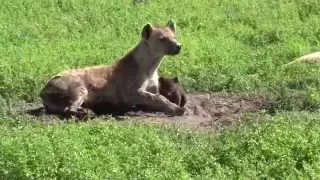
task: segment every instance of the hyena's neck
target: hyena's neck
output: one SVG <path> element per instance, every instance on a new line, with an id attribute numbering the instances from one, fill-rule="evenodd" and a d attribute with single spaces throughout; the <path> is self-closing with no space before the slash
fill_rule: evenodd
<path id="1" fill-rule="evenodd" d="M 158 69 L 162 60 L 163 56 L 157 57 L 154 56 L 150 51 L 148 47 L 145 42 L 141 41 L 131 52 L 133 59 L 139 67 L 140 69 L 141 70 L 151 75 L 157 72 Z"/>

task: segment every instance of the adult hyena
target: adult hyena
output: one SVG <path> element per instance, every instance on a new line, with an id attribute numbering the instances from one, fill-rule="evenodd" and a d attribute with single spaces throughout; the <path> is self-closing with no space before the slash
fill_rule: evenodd
<path id="1" fill-rule="evenodd" d="M 124 104 L 128 106 L 140 105 L 149 107 L 153 109 L 167 113 L 171 115 L 183 115 L 184 109 L 173 103 L 163 96 L 159 94 L 158 79 L 158 69 L 162 60 L 165 55 L 175 55 L 180 52 L 181 46 L 175 38 L 175 24 L 170 20 L 166 26 L 154 26 L 150 24 L 146 24 L 143 28 L 141 41 L 123 57 L 108 65 L 95 66 L 70 70 L 58 74 L 51 78 L 41 91 L 40 94 L 44 107 L 48 112 L 72 115 L 76 115 L 83 112 L 83 108 L 88 108 L 93 107 L 101 102 L 107 102 L 114 105 Z"/>

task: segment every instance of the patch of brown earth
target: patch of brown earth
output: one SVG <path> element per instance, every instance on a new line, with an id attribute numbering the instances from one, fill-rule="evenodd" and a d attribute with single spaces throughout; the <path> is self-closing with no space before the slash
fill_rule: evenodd
<path id="1" fill-rule="evenodd" d="M 132 116 L 138 116 L 134 120 L 141 122 L 147 122 L 156 123 L 164 125 L 171 125 L 181 127 L 186 127 L 195 130 L 218 128 L 225 125 L 231 124 L 232 122 L 240 120 L 242 113 L 247 112 L 253 112 L 258 111 L 265 108 L 269 103 L 265 98 L 257 96 L 230 94 L 214 93 L 216 94 L 191 94 L 187 95 L 188 99 L 186 106 L 186 111 L 183 116 L 179 116 L 169 117 L 161 113 L 155 113 L 133 112 L 128 113 L 132 122 Z"/>
<path id="2" fill-rule="evenodd" d="M 215 129 L 225 125 L 231 124 L 232 122 L 240 120 L 242 113 L 247 112 L 253 112 L 258 111 L 265 108 L 269 104 L 267 100 L 261 96 L 245 95 L 234 94 L 226 93 L 215 93 L 211 94 L 188 94 L 187 96 L 188 100 L 186 106 L 186 113 L 182 116 L 175 116 L 171 117 L 159 112 L 152 113 L 142 112 L 143 111 L 128 112 L 122 116 L 115 116 L 120 122 L 149 123 L 154 123 L 164 125 L 169 125 L 181 127 L 186 127 L 195 130 L 210 129 L 214 128 Z M 54 118 L 52 115 L 38 114 L 38 119 L 46 120 Z"/>

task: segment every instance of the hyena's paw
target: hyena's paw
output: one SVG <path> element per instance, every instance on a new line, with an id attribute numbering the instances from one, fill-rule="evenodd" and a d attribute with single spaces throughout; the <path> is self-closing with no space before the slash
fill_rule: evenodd
<path id="1" fill-rule="evenodd" d="M 186 108 L 182 107 L 182 108 L 178 106 L 177 106 L 172 110 L 168 111 L 166 114 L 170 116 L 182 116 L 186 110 Z"/>
<path id="2" fill-rule="evenodd" d="M 185 113 L 186 109 L 185 107 L 178 107 L 176 110 L 175 114 L 178 116 L 181 116 Z"/>
<path id="3" fill-rule="evenodd" d="M 79 120 L 84 120 L 88 119 L 88 111 L 85 109 L 81 107 L 79 108 L 67 108 L 65 111 L 65 113 L 68 118 L 72 118 L 73 117 Z"/>

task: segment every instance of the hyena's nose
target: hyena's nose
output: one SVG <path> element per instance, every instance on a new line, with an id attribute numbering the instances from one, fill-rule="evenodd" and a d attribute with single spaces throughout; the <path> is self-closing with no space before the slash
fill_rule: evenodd
<path id="1" fill-rule="evenodd" d="M 182 46 L 179 42 L 176 46 L 176 50 L 178 54 L 179 53 L 182 47 Z"/>
<path id="2" fill-rule="evenodd" d="M 182 46 L 179 42 L 177 45 L 178 50 L 179 49 L 180 50 Z"/>
<path id="3" fill-rule="evenodd" d="M 179 54 L 180 50 L 181 50 L 182 46 L 180 43 L 176 42 L 173 43 L 172 42 L 168 50 L 168 54 L 174 55 Z"/>

